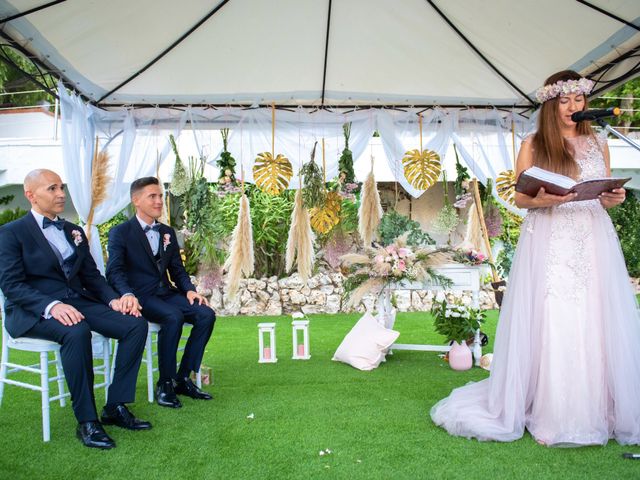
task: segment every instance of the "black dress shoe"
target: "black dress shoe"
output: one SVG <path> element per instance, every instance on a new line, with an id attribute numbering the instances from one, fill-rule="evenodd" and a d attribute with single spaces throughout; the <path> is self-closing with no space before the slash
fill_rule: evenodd
<path id="1" fill-rule="evenodd" d="M 190 378 L 184 378 L 176 380 L 175 392 L 180 395 L 184 395 L 190 397 L 194 399 L 212 400 L 212 395 L 202 390 L 195 385 Z"/>
<path id="2" fill-rule="evenodd" d="M 76 432 L 77 437 L 81 440 L 84 445 L 91 448 L 108 449 L 115 448 L 116 446 L 115 442 L 107 435 L 102 426 L 98 421 L 90 421 L 78 424 Z"/>
<path id="3" fill-rule="evenodd" d="M 101 415 L 101 420 L 104 425 L 112 425 L 131 430 L 147 430 L 152 428 L 152 423 L 138 419 L 132 414 L 124 404 L 118 404 L 114 407 L 104 408 Z"/>
<path id="4" fill-rule="evenodd" d="M 156 391 L 156 400 L 159 405 L 165 407 L 174 408 L 178 408 L 182 407 L 181 401 L 177 398 L 172 379 L 158 383 Z"/>

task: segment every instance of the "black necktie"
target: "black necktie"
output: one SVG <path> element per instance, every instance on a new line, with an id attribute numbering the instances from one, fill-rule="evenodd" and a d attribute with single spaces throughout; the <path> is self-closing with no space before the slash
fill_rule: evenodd
<path id="1" fill-rule="evenodd" d="M 45 229 L 51 226 L 53 226 L 62 232 L 65 221 L 65 220 L 61 218 L 58 218 L 58 220 L 52 220 L 47 217 L 43 217 L 43 229 Z"/>
<path id="2" fill-rule="evenodd" d="M 160 223 L 156 223 L 151 226 L 147 225 L 144 228 L 144 233 L 146 233 L 151 230 L 158 232 L 159 232 L 160 227 Z"/>

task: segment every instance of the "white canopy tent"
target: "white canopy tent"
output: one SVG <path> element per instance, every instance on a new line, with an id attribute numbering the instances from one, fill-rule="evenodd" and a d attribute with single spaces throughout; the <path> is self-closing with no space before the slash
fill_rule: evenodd
<path id="1" fill-rule="evenodd" d="M 230 127 L 229 148 L 243 168 L 246 180 L 251 181 L 251 168 L 258 152 L 271 151 L 271 105 L 277 105 L 275 153 L 285 153 L 295 168 L 306 161 L 315 141 L 325 140 L 328 179 L 337 173 L 338 156 L 343 147 L 342 124 L 352 122 L 351 150 L 359 159 L 374 131 L 378 131 L 393 175 L 414 198 L 422 194 L 405 180 L 400 161 L 406 150 L 419 148 L 419 113 L 423 118 L 423 146 L 444 156 L 453 141 L 463 160 L 482 182 L 512 167 L 519 142 L 532 126 L 528 115 L 536 108 L 533 93 L 547 75 L 564 68 L 574 69 L 596 81 L 595 94 L 640 74 L 640 0 L 468 0 L 464 1 L 424 0 L 192 0 L 183 3 L 170 0 L 53 0 L 0 0 L 0 34 L 6 42 L 0 50 L 15 48 L 30 56 L 39 67 L 60 79 L 58 91 L 62 107 L 64 165 L 72 199 L 81 218 L 86 219 L 91 201 L 90 180 L 95 136 L 100 137 L 100 148 L 109 147 L 115 188 L 94 216 L 94 223 L 104 222 L 127 204 L 127 185 L 136 177 L 154 174 L 169 152 L 168 134 L 193 134 L 201 155 L 214 164 L 222 144 L 207 132 Z M 95 251 L 99 251 L 98 235 L 92 235 Z"/>
<path id="2" fill-rule="evenodd" d="M 173 0 L 55 0 L 0 0 L 0 24 L 4 38 L 32 55 L 86 99 L 99 105 L 146 104 L 222 105 L 261 104 L 342 106 L 347 105 L 532 106 L 532 94 L 546 75 L 569 67 L 597 80 L 597 90 L 605 89 L 636 74 L 640 41 L 640 3 L 636 0 L 458 0 L 191 0 L 179 3 Z"/>

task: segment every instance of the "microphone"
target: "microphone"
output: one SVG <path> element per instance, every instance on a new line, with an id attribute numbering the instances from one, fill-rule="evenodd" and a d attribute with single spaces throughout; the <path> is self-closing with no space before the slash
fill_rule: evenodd
<path id="1" fill-rule="evenodd" d="M 575 122 L 586 121 L 591 121 L 606 117 L 617 116 L 621 115 L 621 111 L 619 107 L 611 107 L 613 108 L 601 109 L 597 109 L 587 110 L 576 112 L 571 115 L 571 119 Z"/>

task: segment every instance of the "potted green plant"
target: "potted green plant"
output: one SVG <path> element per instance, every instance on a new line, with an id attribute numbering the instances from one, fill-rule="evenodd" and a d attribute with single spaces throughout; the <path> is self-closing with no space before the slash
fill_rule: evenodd
<path id="1" fill-rule="evenodd" d="M 451 345 L 451 349 L 448 356 L 450 367 L 456 370 L 466 370 L 472 367 L 472 353 L 467 345 L 466 340 L 473 337 L 476 331 L 485 320 L 485 315 L 482 310 L 460 304 L 450 304 L 445 300 L 440 301 L 434 301 L 431 311 L 434 318 L 434 325 L 436 332 L 444 336 Z"/>

